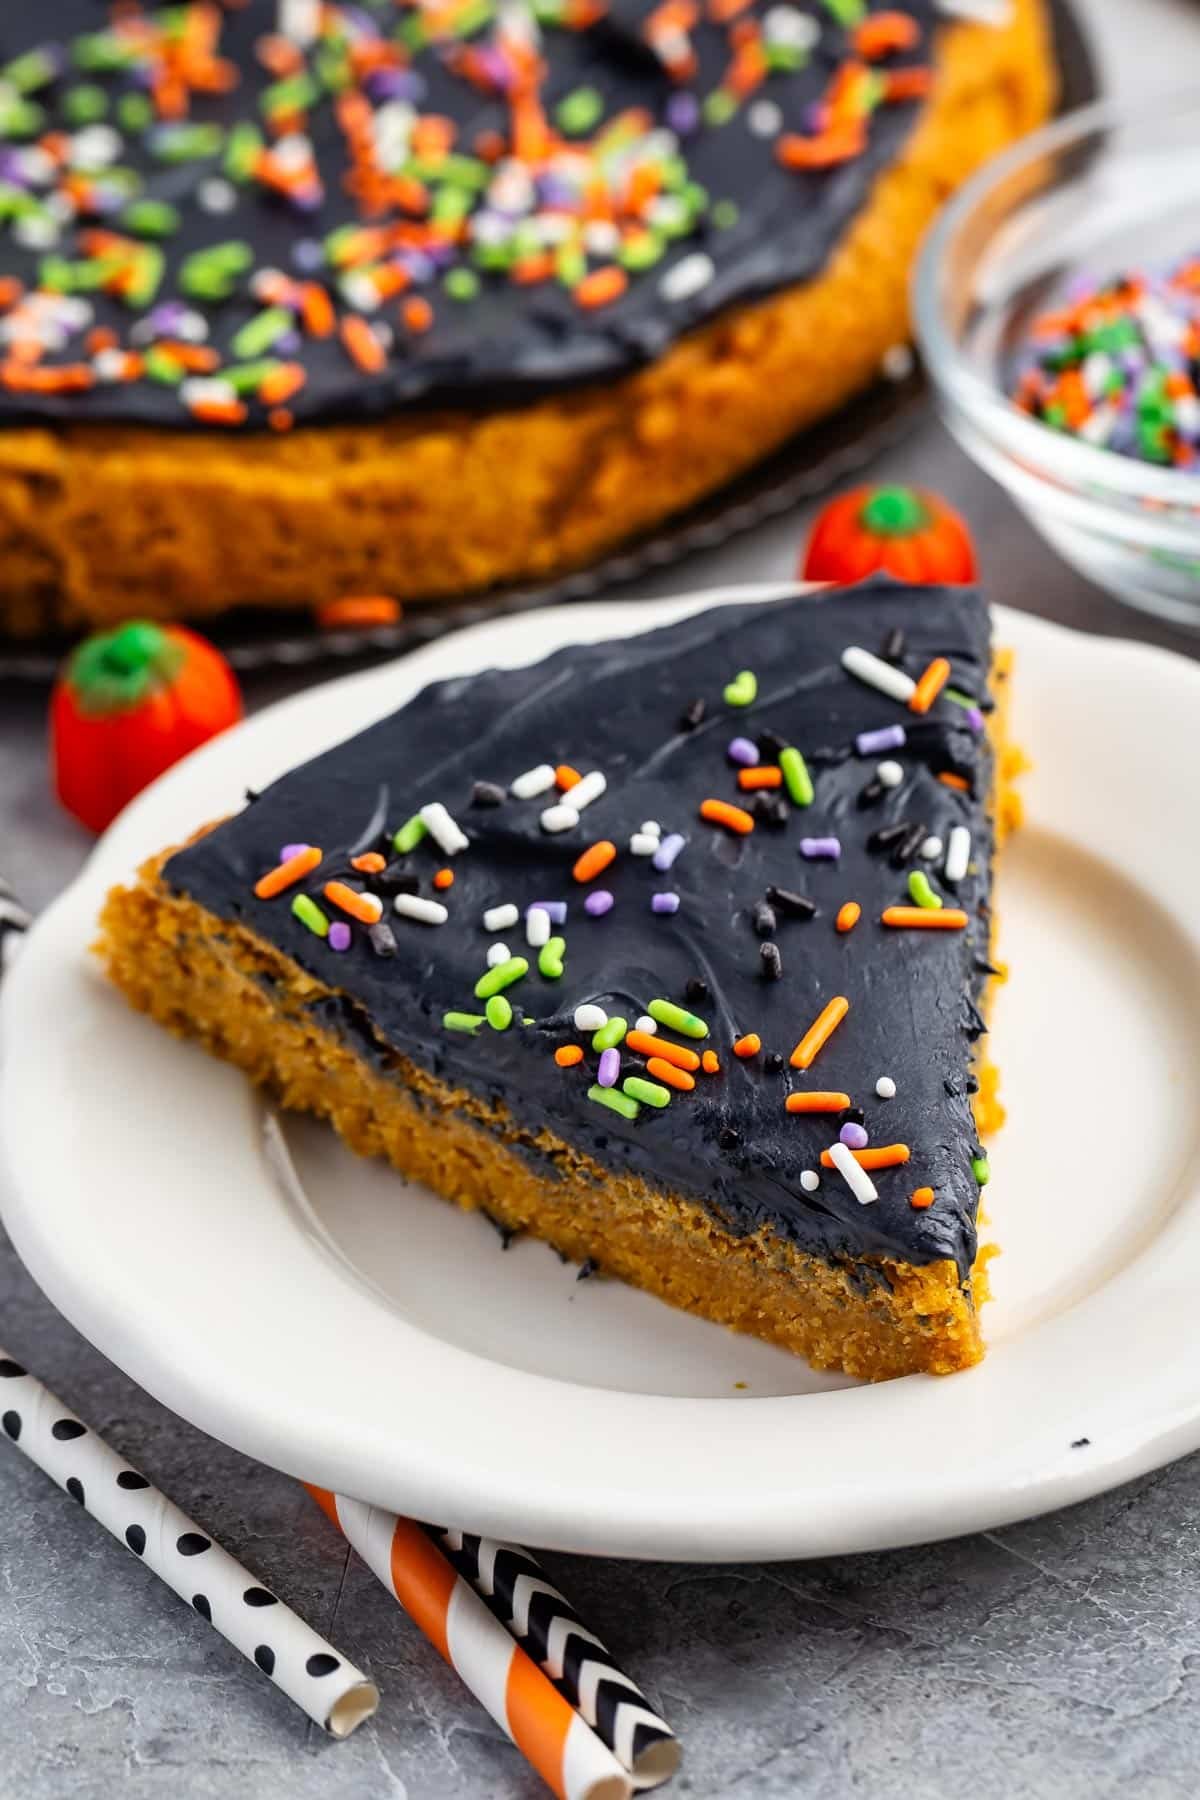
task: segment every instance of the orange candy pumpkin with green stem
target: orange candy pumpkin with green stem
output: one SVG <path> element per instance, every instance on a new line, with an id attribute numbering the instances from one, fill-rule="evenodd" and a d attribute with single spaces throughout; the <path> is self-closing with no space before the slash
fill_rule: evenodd
<path id="1" fill-rule="evenodd" d="M 93 831 L 103 830 L 130 799 L 181 758 L 241 718 L 243 709 L 236 680 L 225 658 L 204 639 L 183 627 L 134 621 L 88 638 L 73 651 L 56 683 L 51 703 L 51 753 L 55 788 L 62 805 Z"/>
<path id="2" fill-rule="evenodd" d="M 933 584 L 965 584 L 976 580 L 976 560 L 970 535 L 961 517 L 938 496 L 925 490 L 896 485 L 858 488 L 835 498 L 819 513 L 798 571 L 802 579 L 848 584 L 882 569 L 905 581 Z"/>

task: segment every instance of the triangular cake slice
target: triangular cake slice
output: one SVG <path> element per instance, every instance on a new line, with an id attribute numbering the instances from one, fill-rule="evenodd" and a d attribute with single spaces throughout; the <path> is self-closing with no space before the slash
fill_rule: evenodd
<path id="1" fill-rule="evenodd" d="M 865 1378 L 960 1368 L 979 1359 L 977 1217 L 987 1166 L 979 1135 L 996 1109 L 977 1056 L 991 955 L 990 866 L 1011 807 L 997 787 L 998 743 L 987 609 L 976 591 L 875 581 L 847 590 L 707 610 L 655 631 L 560 651 L 533 665 L 437 684 L 349 741 L 286 775 L 236 815 L 153 862 L 106 903 L 101 950 L 110 974 L 136 1006 L 237 1064 L 284 1106 L 325 1116 L 355 1151 L 384 1156 L 446 1197 L 680 1306 Z"/>

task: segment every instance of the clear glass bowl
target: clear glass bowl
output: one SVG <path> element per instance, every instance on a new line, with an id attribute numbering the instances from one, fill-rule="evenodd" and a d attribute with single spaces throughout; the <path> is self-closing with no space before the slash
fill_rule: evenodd
<path id="1" fill-rule="evenodd" d="M 916 333 L 945 422 L 966 451 L 1008 491 L 1051 545 L 1091 580 L 1133 606 L 1200 629 L 1200 474 L 1144 463 L 1063 434 L 1021 412 L 1006 396 L 1014 361 L 1035 315 L 1060 302 L 1063 288 L 1074 274 L 1105 277 L 1133 267 L 1161 268 L 1200 251 L 1200 97 L 1195 92 L 1133 110 L 1106 100 L 1063 117 L 994 159 L 952 198 L 925 241 L 915 274 L 913 299 Z"/>

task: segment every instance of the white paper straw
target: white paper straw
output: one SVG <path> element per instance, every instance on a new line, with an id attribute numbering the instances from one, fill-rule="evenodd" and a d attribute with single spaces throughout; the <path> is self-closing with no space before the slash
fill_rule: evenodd
<path id="1" fill-rule="evenodd" d="M 71 1413 L 54 1394 L 0 1349 L 0 1424 L 6 1437 L 264 1673 L 317 1724 L 335 1738 L 345 1738 L 376 1710 L 380 1698 L 376 1686 L 262 1585 L 203 1530 Z"/>

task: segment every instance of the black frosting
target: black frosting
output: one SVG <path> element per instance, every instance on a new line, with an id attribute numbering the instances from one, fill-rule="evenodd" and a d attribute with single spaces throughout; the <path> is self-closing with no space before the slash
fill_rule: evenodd
<path id="1" fill-rule="evenodd" d="M 905 666 L 916 676 L 935 655 L 950 658 L 957 690 L 986 698 L 990 632 L 984 603 L 973 589 L 898 585 L 885 578 L 825 596 L 711 610 L 645 635 L 561 651 L 534 665 L 431 685 L 400 711 L 278 781 L 243 812 L 168 862 L 165 881 L 221 919 L 245 924 L 338 994 L 321 1008 L 322 1022 L 377 1066 L 400 1052 L 447 1083 L 506 1106 L 536 1157 L 540 1131 L 710 1207 L 739 1231 L 768 1223 L 801 1246 L 829 1256 L 890 1255 L 918 1263 L 951 1257 L 965 1275 L 974 1257 L 977 1200 L 971 1066 L 989 943 L 990 749 L 961 702 L 943 695 L 925 720 L 844 672 L 839 657 L 850 643 L 875 650 L 898 622 L 906 632 Z M 469 849 L 448 860 L 428 838 L 383 878 L 349 877 L 382 892 L 408 872 L 431 899 L 436 869 L 452 866 L 448 923 L 430 927 L 392 914 L 396 955 L 378 957 L 358 924 L 349 950 L 339 955 L 292 916 L 290 894 L 260 902 L 251 889 L 288 843 L 319 844 L 326 862 L 304 889 L 319 899 L 324 881 L 368 840 L 378 845 L 423 804 L 441 800 L 471 840 Z M 598 1058 L 573 1022 L 574 1007 L 591 999 L 633 1024 L 656 996 L 691 1008 L 708 1022 L 721 1071 L 629 1122 L 587 1097 Z M 445 1011 L 483 1012 L 472 992 L 494 939 L 480 923 L 486 907 L 567 900 L 565 975 L 543 979 L 521 924 L 498 935 L 531 969 L 508 993 L 517 1014 L 509 1031 L 445 1029 Z M 771 734 L 802 749 L 815 782 L 815 800 L 740 838 L 698 816 L 708 796 L 749 804 L 726 752 L 730 739 Z M 793 1087 L 848 1092 L 875 1144 L 908 1143 L 911 1162 L 875 1173 L 879 1202 L 862 1206 L 832 1169 L 809 1194 L 799 1180 L 838 1135 L 839 1117 L 788 1115 L 783 1101 Z M 475 782 L 503 784 L 543 761 L 604 772 L 608 789 L 565 834 L 547 835 L 538 820 L 557 795 L 473 805 Z M 954 891 L 918 856 L 898 869 L 893 827 L 908 821 L 944 838 L 960 822 L 972 831 L 971 870 Z M 884 906 L 907 903 L 908 869 L 926 868 L 947 902 L 969 913 L 967 930 L 894 930 L 879 923 Z M 902 783 L 865 807 L 858 800 L 880 757 L 857 754 L 856 734 L 895 723 L 907 726 Z M 589 917 L 571 867 L 585 846 L 608 837 L 620 853 L 597 883 L 616 897 L 607 916 Z M 806 1075 L 789 1068 L 790 1051 L 830 998 L 841 993 L 851 1009 Z M 688 841 L 668 874 L 628 850 L 629 835 L 651 818 Z M 765 972 L 757 913 L 772 886 L 785 892 L 772 904 L 782 977 Z M 744 668 L 758 674 L 758 699 L 748 708 L 727 705 L 722 690 Z M 801 837 L 839 837 L 837 862 L 803 858 Z M 762 1037 L 762 1053 L 746 1062 L 731 1055 L 733 1040 L 750 1031 Z M 863 907 L 857 928 L 839 935 L 834 917 L 847 899 Z M 587 1053 L 583 1066 L 559 1068 L 553 1050 L 579 1041 Z M 651 912 L 650 895 L 669 889 L 681 897 L 674 916 Z M 685 729 L 680 714 L 694 699 L 706 702 L 703 721 Z M 929 1211 L 911 1208 L 913 1189 L 935 1189 Z M 878 1077 L 894 1078 L 896 1098 L 876 1098 Z M 625 1047 L 621 1077 L 645 1068 Z M 882 828 L 888 848 L 867 847 Z M 791 896 L 815 902 L 812 918 Z"/>
<path id="2" fill-rule="evenodd" d="M 708 198 L 690 229 L 651 268 L 630 274 L 627 291 L 611 305 L 585 312 L 558 278 L 526 287 L 487 271 L 473 300 L 447 297 L 444 266 L 420 277 L 410 292 L 429 298 L 435 319 L 423 336 L 405 330 L 394 300 L 369 317 L 394 335 L 385 368 L 368 374 L 353 364 L 338 337 L 304 338 L 291 352 L 307 368 L 307 387 L 288 403 L 297 423 L 375 417 L 415 404 L 475 405 L 508 402 L 626 372 L 658 357 L 685 331 L 729 307 L 815 276 L 912 130 L 920 100 L 891 99 L 868 117 L 862 152 L 830 168 L 800 172 L 781 166 L 774 136 L 755 134 L 756 103 L 779 108 L 783 133 L 812 134 L 815 107 L 850 54 L 852 37 L 836 15 L 855 10 L 850 0 L 752 0 L 738 19 L 759 24 L 780 12 L 819 23 L 821 37 L 802 69 L 773 71 L 727 120 L 680 133 L 679 154 Z M 168 164 L 151 153 L 144 135 L 126 131 L 117 162 L 137 179 L 139 198 L 166 200 L 180 211 L 180 229 L 159 245 L 167 260 L 157 305 L 178 299 L 180 266 L 194 251 L 235 239 L 253 245 L 254 266 L 222 304 L 185 303 L 202 314 L 224 365 L 245 361 L 230 348 L 236 332 L 261 310 L 248 288 L 253 272 L 275 268 L 296 279 L 312 275 L 313 246 L 359 216 L 343 185 L 347 165 L 344 139 L 327 94 L 311 106 L 306 125 L 323 181 L 324 199 L 313 211 L 300 211 L 255 185 L 238 186 L 232 211 L 206 212 L 197 197 L 222 167 L 222 155 Z M 602 95 L 604 121 L 628 108 L 643 108 L 660 126 L 677 117 L 682 93 L 702 108 L 731 64 L 729 29 L 703 13 L 692 34 L 699 71 L 681 85 L 651 56 L 642 34 L 651 0 L 620 0 L 583 31 L 543 26 L 544 103 L 550 121 L 563 98 L 585 87 Z M 104 89 L 112 104 L 140 83 L 137 71 L 105 75 L 70 68 L 69 49 L 80 33 L 102 29 L 110 13 L 100 0 L 44 0 L 36 6 L 10 3 L 0 10 L 0 64 L 35 46 L 58 46 L 68 57 L 63 77 L 29 96 L 61 130 L 66 90 L 85 82 Z M 0 387 L 0 420 L 70 419 L 186 426 L 191 420 L 174 387 L 143 379 L 61 394 Z M 276 23 L 276 0 L 252 0 L 223 14 L 220 52 L 240 73 L 230 94 L 192 94 L 188 122 L 261 122 L 259 98 L 273 78 L 259 63 L 254 46 Z M 483 93 L 448 67 L 445 42 L 417 50 L 410 65 L 420 87 L 419 109 L 454 120 L 466 155 L 480 132 L 508 130 L 504 98 Z M 80 234 L 94 228 L 121 230 L 119 216 L 84 216 L 65 222 L 59 240 L 44 249 L 22 243 L 15 213 L 0 208 L 0 272 L 36 289 L 45 256 L 77 260 Z M 883 72 L 930 62 L 934 0 L 904 0 L 919 39 L 876 65 Z M 96 325 L 115 331 L 122 345 L 146 343 L 129 332 L 137 317 L 121 299 L 102 291 L 85 294 Z M 661 283 L 677 265 L 700 252 L 712 260 L 711 278 L 686 298 L 665 297 Z M 344 9 L 390 34 L 405 15 L 391 0 Z M 4 131 L 0 104 L 0 184 L 10 179 L 26 139 Z M 47 360 L 79 363 L 82 330 Z M 316 275 L 343 305 L 335 275 L 317 259 Z M 246 423 L 262 427 L 267 410 L 251 398 Z M 468 248 L 449 257 L 458 269 L 479 268 Z M 493 19 L 469 40 L 486 45 Z"/>

